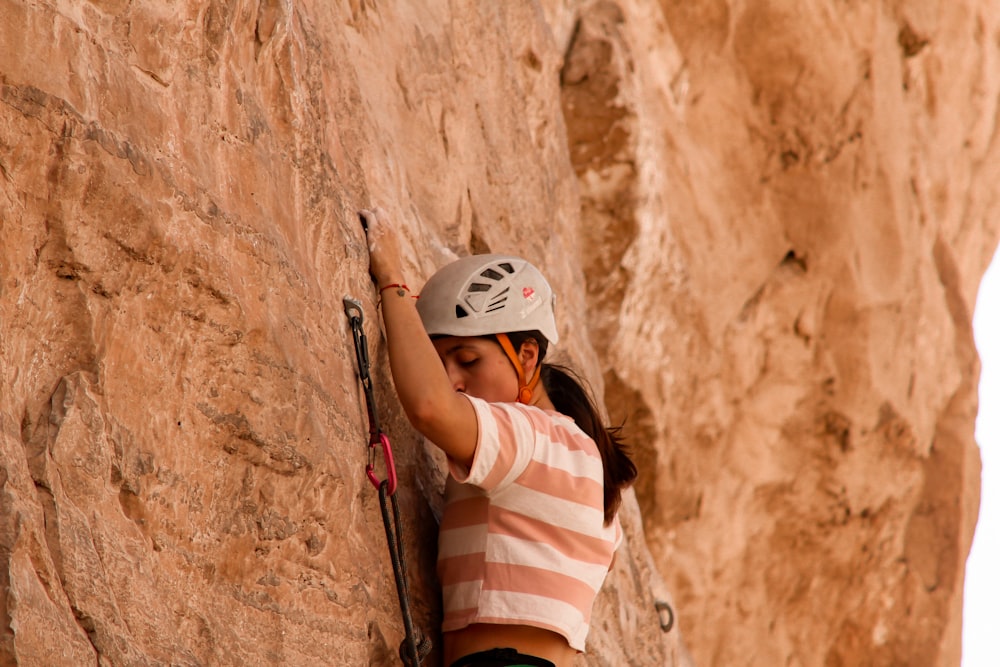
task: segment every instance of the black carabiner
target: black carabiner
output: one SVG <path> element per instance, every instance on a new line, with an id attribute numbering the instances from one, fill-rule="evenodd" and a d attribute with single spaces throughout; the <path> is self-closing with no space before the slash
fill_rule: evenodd
<path id="1" fill-rule="evenodd" d="M 375 403 L 374 390 L 370 372 L 370 357 L 368 352 L 367 339 L 363 329 L 364 314 L 359 300 L 344 296 L 343 302 L 352 330 L 358 367 L 358 374 L 363 387 L 369 424 L 369 446 L 366 473 L 375 488 L 379 488 L 382 481 L 375 475 L 375 451 L 379 446 L 382 450 L 386 473 L 387 491 L 390 496 L 394 495 L 398 483 L 391 446 L 388 436 L 381 430 Z"/>

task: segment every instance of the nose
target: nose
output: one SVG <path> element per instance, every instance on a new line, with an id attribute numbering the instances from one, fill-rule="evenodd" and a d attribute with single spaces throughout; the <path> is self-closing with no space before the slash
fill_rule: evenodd
<path id="1" fill-rule="evenodd" d="M 446 371 L 455 392 L 465 392 L 465 381 L 464 376 L 456 364 L 450 363 L 446 365 Z"/>

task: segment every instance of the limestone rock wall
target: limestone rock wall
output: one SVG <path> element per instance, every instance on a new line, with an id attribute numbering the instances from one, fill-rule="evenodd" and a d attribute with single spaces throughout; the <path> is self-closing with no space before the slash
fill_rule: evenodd
<path id="1" fill-rule="evenodd" d="M 636 487 L 652 551 L 677 600 L 683 630 L 698 665 L 958 665 L 963 571 L 978 509 L 979 459 L 973 436 L 978 365 L 970 324 L 977 284 L 997 245 L 1000 216 L 1000 5 L 987 2 L 824 3 L 708 1 L 587 5 L 568 45 L 562 92 L 571 156 L 580 185 L 590 330 L 600 354 L 609 408 L 618 419 L 628 417 L 648 475 Z"/>
<path id="2" fill-rule="evenodd" d="M 643 475 L 622 510 L 628 540 L 597 604 L 588 653 L 579 665 L 900 664 L 957 664 L 962 573 L 978 502 L 978 458 L 972 436 L 977 365 L 969 324 L 975 288 L 998 239 L 1000 8 L 987 0 L 910 3 L 566 1 L 484 3 L 252 0 L 163 3 L 0 0 L 0 582 L 0 662 L 26 665 L 393 664 L 402 629 L 375 491 L 365 476 L 367 426 L 341 297 L 356 296 L 364 304 L 380 411 L 395 446 L 416 625 L 432 631 L 441 617 L 433 571 L 435 486 L 433 458 L 394 405 L 356 208 L 378 204 L 401 221 L 411 286 L 456 253 L 518 252 L 543 267 L 560 295 L 561 356 L 584 372 L 634 437 Z M 678 623 L 663 633 L 657 602 L 672 604 Z"/>

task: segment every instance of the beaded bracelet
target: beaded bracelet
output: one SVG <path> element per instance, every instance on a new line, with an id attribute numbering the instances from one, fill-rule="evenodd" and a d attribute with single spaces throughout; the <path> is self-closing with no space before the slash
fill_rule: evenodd
<path id="1" fill-rule="evenodd" d="M 397 283 L 393 283 L 380 288 L 379 293 L 380 297 L 385 290 L 392 288 L 397 288 L 397 295 L 401 297 L 405 296 L 410 290 L 408 286 L 404 284 Z"/>

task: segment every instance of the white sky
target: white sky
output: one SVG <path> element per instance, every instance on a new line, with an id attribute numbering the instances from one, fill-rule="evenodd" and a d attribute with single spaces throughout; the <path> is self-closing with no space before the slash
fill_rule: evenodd
<path id="1" fill-rule="evenodd" d="M 980 514 L 971 552 L 967 562 L 963 623 L 963 652 L 962 667 L 997 667 L 1000 663 L 1000 252 L 998 252 L 981 283 L 974 318 L 975 337 L 982 364 L 979 392 L 979 412 L 976 424 L 976 439 L 979 444 L 983 463 Z"/>

